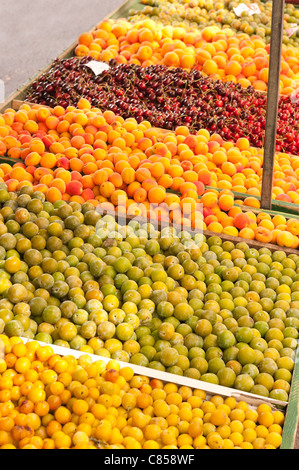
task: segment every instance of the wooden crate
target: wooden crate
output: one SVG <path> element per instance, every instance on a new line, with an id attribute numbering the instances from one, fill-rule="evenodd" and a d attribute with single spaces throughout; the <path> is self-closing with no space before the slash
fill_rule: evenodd
<path id="1" fill-rule="evenodd" d="M 299 441 L 299 378 L 298 349 L 296 351 L 295 364 L 292 376 L 291 388 L 289 396 L 289 400 L 285 408 L 286 416 L 281 447 L 283 449 L 294 449 L 296 444 L 296 436 Z M 283 251 L 287 254 L 298 254 L 298 250 L 278 247 L 277 245 L 267 244 L 253 240 L 245 240 L 241 238 L 222 234 L 217 234 L 203 230 L 203 233 L 207 238 L 215 235 L 225 241 L 230 241 L 234 243 L 241 242 L 246 242 L 249 246 L 257 249 L 267 247 L 271 252 L 279 250 Z M 124 225 L 132 220 L 136 220 L 141 224 L 149 222 L 148 220 L 141 217 L 128 216 L 121 214 L 120 215 L 104 210 L 100 212 L 104 215 L 110 215 L 115 216 L 116 220 L 120 225 Z M 224 387 L 225 390 L 218 389 L 219 386 L 212 385 L 211 389 L 209 385 L 209 391 L 213 390 L 212 394 L 217 390 L 220 394 L 229 393 L 233 396 L 239 399 L 243 399 L 249 403 L 253 404 L 255 402 L 247 400 L 254 398 L 246 394 L 246 396 L 238 391 L 236 396 L 236 390 Z M 175 228 L 180 232 L 181 227 L 170 224 L 164 224 L 160 222 L 156 228 L 160 231 L 165 226 L 170 226 Z M 205 387 L 207 386 L 199 380 L 198 388 L 208 391 Z M 185 381 L 185 377 L 179 380 Z M 145 372 L 143 375 L 147 375 Z"/>
<path id="2" fill-rule="evenodd" d="M 158 379 L 164 383 L 173 383 L 179 386 L 186 386 L 192 389 L 197 389 L 205 391 L 208 400 L 214 395 L 218 395 L 224 398 L 233 397 L 238 401 L 243 401 L 247 403 L 251 409 L 255 409 L 261 404 L 265 403 L 269 405 L 273 411 L 279 410 L 285 414 L 285 420 L 283 428 L 281 449 L 294 449 L 294 444 L 298 426 L 298 381 L 292 385 L 289 402 L 285 402 L 260 396 L 228 387 L 218 385 L 191 378 L 153 369 L 146 367 L 124 362 L 117 360 L 121 367 L 129 367 L 133 370 L 135 375 L 145 376 L 151 379 Z M 86 354 L 91 357 L 92 361 L 96 361 L 101 360 L 107 364 L 110 360 L 110 358 L 100 356 L 51 344 L 54 353 L 62 356 L 71 354 L 76 358 Z M 26 338 L 21 338 L 25 344 L 33 340 Z M 38 342 L 42 345 L 46 345 L 46 343 Z M 298 374 L 298 366 L 295 374 Z"/>
<path id="3" fill-rule="evenodd" d="M 192 230 L 188 228 L 183 228 L 180 226 L 172 223 L 168 223 L 160 221 L 153 221 L 155 228 L 160 231 L 164 228 L 171 227 L 175 229 L 179 232 L 183 230 L 192 234 L 201 233 L 207 238 L 212 237 L 218 237 L 225 241 L 229 241 L 235 244 L 240 243 L 247 243 L 248 246 L 256 249 L 267 248 L 272 252 L 279 251 L 284 251 L 287 255 L 294 254 L 298 255 L 299 253 L 297 249 L 290 248 L 286 247 L 281 247 L 275 244 L 261 242 L 257 240 L 251 240 L 222 233 L 220 234 L 206 230 Z M 149 222 L 149 219 L 139 216 L 132 216 L 105 209 L 102 209 L 100 206 L 95 209 L 104 216 L 105 215 L 109 215 L 115 217 L 116 222 L 122 225 L 126 225 L 131 221 L 135 221 L 141 224 L 145 224 Z"/>
<path id="4" fill-rule="evenodd" d="M 272 207 L 271 211 L 267 210 L 267 209 L 262 211 L 265 212 L 270 212 L 274 214 L 275 215 L 283 213 L 291 214 L 295 215 L 299 215 L 299 205 L 297 204 L 284 201 L 276 200 L 272 200 Z M 244 193 L 243 193 L 232 191 L 234 195 L 235 199 L 243 200 L 248 197 L 252 197 L 260 202 L 261 202 L 261 197 Z M 214 188 L 210 188 L 213 189 L 217 189 L 220 193 L 221 189 L 215 188 Z M 260 212 L 262 209 L 257 210 Z M 207 190 L 210 187 L 206 187 Z"/>
<path id="5" fill-rule="evenodd" d="M 259 208 L 259 209 L 252 207 L 241 205 L 239 206 L 245 209 L 251 210 L 258 213 L 262 211 L 268 213 L 272 215 L 288 215 L 290 219 L 293 216 L 299 215 L 299 205 L 294 203 L 284 202 L 286 201 L 273 200 L 272 204 L 272 208 L 271 210 Z M 261 202 L 261 197 L 244 193 L 237 192 L 232 190 L 231 192 L 236 200 L 240 200 L 244 201 L 247 197 L 251 197 Z M 218 188 L 207 186 L 204 188 L 207 190 L 215 190 L 221 193 L 222 189 Z M 175 194 L 180 194 L 176 191 L 169 190 L 169 192 Z"/>
<path id="6" fill-rule="evenodd" d="M 286 409 L 286 413 L 284 429 L 283 431 L 281 449 L 299 449 L 299 376 L 298 353 L 298 349 L 297 351 L 294 370 L 292 376 L 291 390 L 290 391 L 288 404 Z"/>
<path id="7" fill-rule="evenodd" d="M 251 211 L 255 213 L 264 212 L 268 213 L 273 216 L 278 215 L 283 215 L 288 218 L 292 218 L 299 215 L 299 204 L 291 203 L 277 200 L 273 200 L 271 210 L 258 209 L 241 205 L 239 206 L 245 211 Z M 14 98 L 9 104 L 11 109 L 18 110 L 23 104 L 27 104 L 31 106 L 43 106 L 33 103 L 27 102 L 21 99 Z M 261 197 L 257 196 L 253 196 L 246 193 L 242 193 L 234 191 L 231 191 L 235 199 L 244 201 L 249 196 L 261 202 Z M 0 158 L 0 162 L 6 162 L 12 164 L 22 162 L 22 160 L 13 159 L 9 157 L 4 156 Z M 206 190 L 215 190 L 221 193 L 222 189 L 208 186 L 205 187 Z M 175 194 L 180 194 L 176 191 L 173 191 L 169 189 L 167 192 Z M 169 132 L 173 132 L 163 129 L 159 129 L 165 133 Z"/>
<path id="8" fill-rule="evenodd" d="M 238 206 L 244 211 L 250 211 L 257 214 L 261 212 L 265 212 L 272 216 L 279 215 L 284 215 L 287 219 L 295 217 L 299 212 L 299 205 L 295 204 L 289 204 L 282 201 L 275 201 L 278 203 L 273 206 L 281 210 L 265 210 L 253 208 L 248 206 L 240 205 Z M 222 240 L 232 241 L 233 243 L 246 242 L 249 246 L 257 248 L 266 247 L 273 252 L 282 248 L 277 245 L 268 243 L 266 244 L 255 240 L 249 240 L 239 237 L 233 236 L 226 234 L 221 234 Z M 15 159 L 5 156 L 0 157 L 0 163 L 3 162 L 8 163 L 12 165 L 16 163 L 23 163 L 23 161 L 19 159 Z M 18 110 L 21 105 L 25 103 L 24 101 L 14 99 L 11 104 L 12 109 Z M 207 230 L 203 230 L 203 234 L 208 237 L 213 236 L 219 236 L 221 235 Z M 298 250 L 291 248 L 284 248 L 284 251 L 289 254 L 298 254 Z M 245 199 L 246 194 L 233 192 L 236 199 Z M 207 186 L 206 189 L 221 191 L 221 189 Z M 167 190 L 168 193 L 176 194 L 180 194 L 178 191 Z M 30 103 L 26 103 L 35 106 L 39 106 L 41 105 Z M 145 223 L 147 221 L 143 219 L 141 223 Z M 161 130 L 165 132 L 170 132 L 162 129 Z M 116 213 L 110 213 L 110 215 L 114 215 Z"/>

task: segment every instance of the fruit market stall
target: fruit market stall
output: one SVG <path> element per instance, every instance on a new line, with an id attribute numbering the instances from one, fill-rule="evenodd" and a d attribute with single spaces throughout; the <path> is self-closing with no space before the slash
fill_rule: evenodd
<path id="1" fill-rule="evenodd" d="M 247 86 L 252 82 L 254 88 L 263 90 L 267 88 L 267 69 L 268 59 L 261 56 L 257 52 L 257 56 L 252 64 L 251 55 L 246 56 L 245 64 L 240 71 L 240 66 L 236 61 L 234 56 L 232 55 L 233 60 L 230 60 L 225 69 L 218 61 L 222 51 L 217 52 L 215 61 L 208 58 L 210 54 L 208 51 L 209 43 L 198 51 L 195 48 L 196 56 L 196 67 L 200 69 L 200 71 L 209 76 L 219 76 L 220 72 L 224 72 L 229 80 L 235 79 L 242 70 L 242 78 L 237 79 L 243 86 Z M 288 131 L 286 128 L 285 116 L 290 114 L 295 116 L 294 103 L 290 104 L 291 100 L 289 95 L 293 89 L 292 84 L 296 79 L 296 74 L 294 73 L 290 74 L 289 62 L 295 71 L 296 69 L 296 61 L 294 62 L 293 52 L 292 49 L 283 51 L 286 55 L 286 61 L 283 61 L 281 73 L 281 91 L 289 97 L 282 97 L 281 100 L 286 99 L 287 103 L 282 103 L 281 109 L 279 109 L 279 122 L 280 134 L 284 136 L 282 139 L 278 137 L 276 150 L 296 154 L 296 137 L 297 133 L 296 126 L 297 120 L 294 121 L 295 126 L 292 130 L 292 124 L 288 125 Z M 100 57 L 101 60 L 108 60 L 116 57 L 112 50 L 113 44 L 100 53 L 99 49 L 101 49 L 100 43 L 104 40 L 100 37 L 108 32 L 100 30 L 92 33 L 99 37 L 91 43 L 91 51 L 86 45 L 90 39 L 90 33 L 82 34 L 79 40 L 79 45 L 74 45 L 60 57 L 69 57 L 69 55 L 75 54 L 80 56 L 83 54 L 96 59 Z M 263 103 L 255 104 L 259 109 L 263 109 L 262 116 L 256 115 L 256 110 L 250 110 L 250 114 L 254 114 L 251 119 L 255 117 L 252 123 L 253 131 L 257 135 L 253 135 L 251 144 L 258 147 L 260 146 L 263 138 L 266 121 L 266 109 L 265 96 L 263 99 Z M 238 134 L 238 131 L 242 136 L 244 132 L 239 127 L 240 123 L 230 122 L 229 129 L 221 119 L 217 123 L 213 122 L 207 123 L 202 123 L 202 118 L 196 116 L 196 119 L 199 119 L 198 125 L 213 126 L 214 131 L 223 133 L 226 139 L 230 139 L 232 134 Z M 280 193 L 280 189 L 275 186 L 273 187 L 275 200 L 281 201 L 293 202 L 295 196 L 292 192 L 286 195 Z M 127 15 L 129 10 L 134 3 L 129 2 L 111 17 L 118 18 Z M 120 19 L 113 29 L 117 35 L 117 27 L 120 33 L 122 29 L 125 31 L 133 25 L 125 21 L 124 25 Z M 188 44 L 188 49 L 187 54 L 183 56 L 183 60 L 187 60 L 186 64 L 182 63 L 183 68 L 192 66 L 193 60 L 190 50 L 191 48 Z M 166 48 L 161 50 L 163 55 L 168 54 L 166 58 L 163 57 L 162 63 L 172 67 L 176 63 L 168 62 L 173 52 L 170 55 Z M 120 53 L 116 58 L 117 62 L 127 61 L 125 57 L 129 53 L 129 46 L 124 46 L 125 50 Z M 210 26 L 203 31 L 203 37 L 209 42 L 213 33 Z M 243 54 L 252 54 L 253 49 L 249 49 L 253 46 L 248 46 L 246 50 L 242 51 Z M 194 122 L 195 116 L 188 110 L 190 116 L 186 116 L 187 120 L 186 123 L 189 127 L 188 119 L 192 119 Z M 141 64 L 146 66 L 146 61 L 152 65 L 153 61 L 145 59 L 141 59 Z M 24 90 L 29 90 L 26 86 L 22 93 L 18 93 L 15 97 L 22 97 L 24 100 Z M 170 117 L 173 121 L 175 118 L 175 111 L 170 110 Z M 176 42 L 183 42 L 180 46 L 186 47 L 186 44 L 181 39 L 177 39 Z M 133 36 L 132 37 L 136 36 L 137 32 L 131 31 L 127 33 Z M 176 31 L 180 28 L 176 28 L 175 33 L 180 38 L 181 31 Z M 254 47 L 259 49 L 261 44 L 258 41 Z M 218 113 L 224 110 L 216 106 L 216 110 Z M 114 33 L 111 40 L 118 40 Z M 239 52 L 233 46 L 232 51 Z M 41 101 L 40 97 L 36 96 L 37 101 Z M 134 64 L 133 58 L 128 60 Z M 141 52 L 146 53 L 147 52 L 141 48 Z M 51 94 L 49 94 L 48 99 L 52 99 Z M 193 105 L 188 102 L 188 108 Z M 248 114 L 242 117 L 246 120 Z M 238 118 L 238 116 L 234 116 L 235 122 Z M 249 130 L 246 130 L 246 134 L 248 137 Z M 194 36 L 194 34 L 191 29 L 190 34 Z M 219 104 L 221 100 L 217 99 L 217 104 Z M 245 44 L 240 43 L 242 46 L 246 48 Z M 211 108 L 214 103 L 208 104 Z M 163 35 L 168 33 L 163 30 Z M 8 100 L 11 105 L 13 100 Z M 289 60 L 289 54 L 291 54 L 291 60 Z M 59 89 L 56 93 L 62 93 Z M 261 195 L 261 187 L 258 194 Z M 47 99 L 47 92 L 45 95 L 46 101 Z M 214 68 L 218 63 L 218 68 Z M 208 97 L 212 93 L 207 93 Z M 252 108 L 252 103 L 248 105 Z M 270 187 L 267 183 L 267 189 Z M 103 29 L 107 26 L 103 25 Z M 141 25 L 136 29 L 140 29 Z M 111 47 L 111 51 L 107 49 Z M 216 70 L 218 74 L 214 74 Z M 240 97 L 242 101 L 242 93 Z M 168 121 L 167 125 L 171 125 Z M 244 61 L 244 56 L 241 56 Z M 263 208 L 266 208 L 263 203 Z M 248 80 L 249 77 L 252 81 Z M 118 26 L 118 22 L 121 26 Z M 193 39 L 187 39 L 191 41 Z M 98 43 L 94 42 L 99 41 Z"/>
<path id="2" fill-rule="evenodd" d="M 297 35 L 270 37 L 269 24 L 270 2 L 257 3 L 264 15 L 261 29 L 248 22 L 248 10 L 246 23 L 233 21 L 232 10 L 242 3 L 217 2 L 215 18 L 212 6 L 204 10 L 212 23 L 197 27 L 191 14 L 204 7 L 198 2 L 175 2 L 177 15 L 166 15 L 169 2 L 157 1 L 150 10 L 141 3 L 129 0 L 91 31 L 83 32 L 73 45 L 4 104 L 0 118 L 0 334 L 5 356 L 0 361 L 0 445 L 5 448 L 106 448 L 111 449 L 294 448 L 298 421 L 298 365 L 296 360 L 299 330 L 299 227 L 298 102 L 294 98 L 299 77 Z M 299 21 L 296 8 L 288 6 L 284 19 L 273 10 L 272 22 L 282 30 Z M 277 133 L 268 130 L 269 121 L 277 120 Z M 272 60 L 277 46 L 282 63 Z M 269 95 L 273 113 L 269 119 Z"/>
<path id="3" fill-rule="evenodd" d="M 11 436 L 21 449 L 122 449 L 163 449 L 167 450 L 182 449 L 216 449 L 251 448 L 249 443 L 254 442 L 255 449 L 277 449 L 285 440 L 283 431 L 285 416 L 281 409 L 255 399 L 245 401 L 244 397 L 235 397 L 229 394 L 221 394 L 215 385 L 206 387 L 208 391 L 197 389 L 197 381 L 190 379 L 182 380 L 177 376 L 173 382 L 172 375 L 160 372 L 144 374 L 144 368 L 136 366 L 129 366 L 125 363 L 76 351 L 69 354 L 66 348 L 20 339 L 16 341 L 6 339 L 6 346 L 11 345 L 12 352 L 17 358 L 14 365 L 10 370 L 18 371 L 20 376 L 25 370 L 30 379 L 26 381 L 28 392 L 27 398 L 22 401 L 19 413 L 15 413 L 15 421 L 21 423 L 11 428 Z M 37 378 L 34 368 L 30 367 L 34 361 L 44 366 L 40 379 L 40 387 L 34 387 Z M 1 418 L 3 426 L 9 427 L 9 418 Z M 14 448 L 13 444 L 7 442 L 3 447 L 9 449 Z M 35 412 L 26 413 L 31 402 Z M 97 401 L 93 398 L 98 394 L 97 383 L 101 392 Z M 7 410 L 9 405 L 2 402 L 3 411 Z M 23 356 L 29 352 L 33 362 Z M 152 407 L 154 414 L 153 418 L 147 411 Z M 44 428 L 48 437 L 44 438 L 42 428 Z M 53 419 L 49 419 L 51 408 L 53 412 Z"/>
<path id="4" fill-rule="evenodd" d="M 187 232 L 177 239 L 171 229 L 163 229 L 163 236 L 156 239 L 157 233 L 147 223 L 140 226 L 133 219 L 126 225 L 115 224 L 115 218 L 107 215 L 102 216 L 87 203 L 81 207 L 78 203 L 58 201 L 52 205 L 38 192 L 31 193 L 25 184 L 16 198 L 3 189 L 0 197 L 11 204 L 4 204 L 1 213 L 10 230 L 0 237 L 2 252 L 10 251 L 11 256 L 5 257 L 1 285 L 2 296 L 0 313 L 3 331 L 1 339 L 7 347 L 5 358 L 0 364 L 4 371 L 16 368 L 17 375 L 23 375 L 29 368 L 29 358 L 8 344 L 19 343 L 19 337 L 48 344 L 47 354 L 59 351 L 59 347 L 65 348 L 68 356 L 85 354 L 114 363 L 120 361 L 146 377 L 192 388 L 194 383 L 202 391 L 200 396 L 216 395 L 219 404 L 223 403 L 219 395 L 241 401 L 246 410 L 251 405 L 267 411 L 269 420 L 260 422 L 258 432 L 245 431 L 242 419 L 231 419 L 234 424 L 223 435 L 220 427 L 214 436 L 217 443 L 207 443 L 209 447 L 231 446 L 255 448 L 290 444 L 295 431 L 284 441 L 269 409 L 283 411 L 298 395 L 291 390 L 296 386 L 296 355 L 298 330 L 296 280 L 292 286 L 292 295 L 288 295 L 298 256 L 279 251 L 272 252 L 264 247 L 259 250 L 248 247 L 245 243 L 235 246 L 214 236 L 200 242 L 199 234 L 194 235 L 197 244 L 192 244 Z M 11 391 L 5 375 L 2 386 L 6 399 L 27 393 L 24 387 L 17 385 Z M 47 360 L 64 384 L 63 365 L 55 367 L 55 354 Z M 38 364 L 46 356 L 42 354 L 33 360 L 37 378 L 44 368 Z M 192 446 L 191 439 L 185 436 L 179 439 L 179 447 Z M 28 393 L 29 404 L 42 401 L 44 393 L 36 397 Z M 40 440 L 26 434 L 24 445 L 31 445 Z M 64 444 L 71 441 L 65 427 L 60 435 Z M 202 436 L 194 445 L 207 446 Z M 11 445 L 10 437 L 5 434 L 6 444 Z M 283 283 L 278 281 L 280 267 Z M 69 414 L 64 405 L 60 411 Z M 110 394 L 107 384 L 104 395 Z M 49 393 L 49 402 L 56 399 Z M 112 239 L 113 230 L 119 234 Z M 79 372 L 73 376 L 77 382 Z M 59 220 L 64 221 L 64 230 Z"/>

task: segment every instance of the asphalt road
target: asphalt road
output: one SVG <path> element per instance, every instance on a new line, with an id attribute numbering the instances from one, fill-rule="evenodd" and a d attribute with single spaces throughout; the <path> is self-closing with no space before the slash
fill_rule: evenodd
<path id="1" fill-rule="evenodd" d="M 4 84 L 4 96 L 5 100 L 14 92 L 47 66 L 60 54 L 75 42 L 79 34 L 89 30 L 123 3 L 123 0 L 0 0 L 0 79 Z M 0 87 L 0 103 L 1 99 L 1 85 Z"/>

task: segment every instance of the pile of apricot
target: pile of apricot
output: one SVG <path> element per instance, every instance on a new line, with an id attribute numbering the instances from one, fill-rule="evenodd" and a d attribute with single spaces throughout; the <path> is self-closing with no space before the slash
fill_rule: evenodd
<path id="1" fill-rule="evenodd" d="M 114 58 L 117 63 L 127 63 L 148 66 L 154 64 L 163 64 L 169 67 L 181 67 L 189 71 L 194 67 L 201 71 L 204 75 L 212 77 L 216 80 L 231 81 L 239 83 L 246 88 L 251 85 L 257 90 L 266 91 L 268 82 L 270 45 L 266 44 L 265 40 L 256 34 L 250 36 L 244 32 L 235 33 L 231 28 L 222 29 L 218 25 L 207 26 L 201 30 L 195 27 L 164 25 L 156 22 L 149 18 L 145 18 L 133 23 L 127 19 L 110 19 L 99 23 L 93 31 L 80 34 L 75 52 L 76 56 L 81 57 L 88 56 L 96 60 L 107 62 Z M 282 50 L 281 72 L 280 79 L 280 93 L 288 95 L 298 88 L 298 51 L 295 47 L 284 44 Z"/>
<path id="2" fill-rule="evenodd" d="M 234 398 L 214 395 L 209 398 L 204 391 L 134 374 L 130 367 L 121 367 L 117 361 L 111 360 L 106 364 L 103 360 L 92 361 L 91 356 L 84 354 L 77 359 L 71 354 L 62 356 L 54 352 L 51 346 L 44 346 L 35 341 L 25 343 L 19 338 L 0 335 L 5 351 L 5 359 L 0 361 L 0 449 L 192 449 L 278 449 L 282 441 L 282 432 L 285 418 L 283 412 L 274 410 L 266 403 L 260 404 L 255 410 L 244 401 L 238 401 Z"/>
<path id="3" fill-rule="evenodd" d="M 296 248 L 298 244 L 298 223 L 293 218 L 271 217 L 270 223 L 262 221 L 254 213 L 260 206 L 262 179 L 263 151 L 250 146 L 247 138 L 239 138 L 236 143 L 226 142 L 217 134 L 211 134 L 203 128 L 193 135 L 186 126 L 178 126 L 174 132 L 152 127 L 146 120 L 138 124 L 134 118 L 124 119 L 110 111 L 101 112 L 98 108 L 92 108 L 86 100 L 81 100 L 77 108 L 69 106 L 66 110 L 59 106 L 52 109 L 36 105 L 23 104 L 18 111 L 7 109 L 0 117 L 0 153 L 16 159 L 16 164 L 0 163 L 0 177 L 10 191 L 17 191 L 26 186 L 44 194 L 46 200 L 52 203 L 62 200 L 82 204 L 86 202 L 108 209 L 124 212 L 129 216 L 141 215 L 156 220 L 170 221 L 194 229 L 202 229 L 244 237 Z M 273 192 L 273 200 L 283 201 L 299 204 L 298 158 L 279 152 L 275 157 Z M 235 206 L 249 206 L 252 210 L 235 223 L 236 212 L 245 211 Z M 240 199 L 233 193 L 245 196 Z"/>
<path id="4" fill-rule="evenodd" d="M 287 215 L 280 213 L 263 212 L 260 208 L 260 201 L 253 197 L 247 197 L 239 200 L 235 198 L 233 192 L 226 190 L 218 191 L 211 188 L 205 191 L 200 198 L 200 202 L 203 208 L 202 212 L 203 214 L 204 227 L 208 232 L 221 233 L 235 237 L 240 237 L 246 240 L 255 240 L 265 243 L 276 244 L 282 247 L 297 249 L 299 245 L 299 221 L 295 216 Z M 196 212 L 196 223 L 199 224 L 199 216 Z"/>
<path id="5" fill-rule="evenodd" d="M 213 1 L 215 0 L 192 0 L 187 2 L 184 0 L 141 0 L 145 7 L 140 10 L 130 10 L 130 14 L 128 18 L 131 22 L 140 21 L 141 19 L 150 18 L 164 25 L 171 25 L 185 27 L 195 26 L 200 29 L 202 29 L 207 26 L 215 25 L 220 26 L 224 29 L 229 28 L 236 32 L 242 31 L 251 36 L 255 34 L 262 38 L 268 43 L 270 43 L 272 7 L 272 2 L 254 1 L 260 12 L 255 13 L 244 10 L 241 14 L 233 10 L 241 4 L 250 8 L 252 2 L 249 0 L 239 0 L 238 2 L 229 0 Z M 291 4 L 285 4 L 283 40 L 284 44 L 298 47 L 298 43 L 299 33 L 294 26 L 298 26 L 299 13 L 295 6 Z"/>

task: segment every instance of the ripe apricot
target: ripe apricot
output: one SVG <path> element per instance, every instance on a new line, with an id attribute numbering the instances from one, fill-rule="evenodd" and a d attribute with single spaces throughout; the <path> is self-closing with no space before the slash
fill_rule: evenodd
<path id="1" fill-rule="evenodd" d="M 250 220 L 249 216 L 245 213 L 239 212 L 241 213 L 237 213 L 234 218 L 234 224 L 236 227 L 237 228 L 241 230 L 249 226 L 250 224 Z"/>

